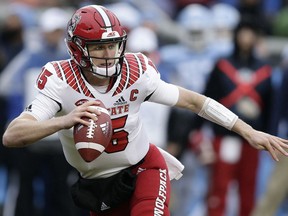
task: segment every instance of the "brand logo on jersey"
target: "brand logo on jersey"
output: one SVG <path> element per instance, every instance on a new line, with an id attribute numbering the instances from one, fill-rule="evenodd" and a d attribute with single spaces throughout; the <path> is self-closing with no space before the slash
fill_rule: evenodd
<path id="1" fill-rule="evenodd" d="M 143 168 L 139 167 L 136 174 L 137 175 L 142 172 L 146 170 L 146 168 Z"/>
<path id="2" fill-rule="evenodd" d="M 110 206 L 108 206 L 103 202 L 102 201 L 101 207 L 101 211 L 108 210 L 106 209 L 110 209 Z"/>
<path id="3" fill-rule="evenodd" d="M 113 105 L 116 106 L 127 104 L 127 102 L 122 95 Z"/>
<path id="4" fill-rule="evenodd" d="M 31 104 L 25 108 L 25 111 L 32 112 L 32 104 Z"/>

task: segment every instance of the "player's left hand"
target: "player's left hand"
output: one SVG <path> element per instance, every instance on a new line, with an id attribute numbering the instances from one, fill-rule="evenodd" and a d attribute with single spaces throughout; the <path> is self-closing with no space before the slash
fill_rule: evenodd
<path id="1" fill-rule="evenodd" d="M 253 147 L 260 150 L 266 150 L 270 153 L 274 160 L 279 161 L 277 154 L 279 152 L 284 155 L 287 156 L 288 156 L 288 152 L 284 149 L 287 149 L 288 151 L 288 140 L 259 131 L 253 129 L 253 130 L 247 140 L 250 144 Z"/>

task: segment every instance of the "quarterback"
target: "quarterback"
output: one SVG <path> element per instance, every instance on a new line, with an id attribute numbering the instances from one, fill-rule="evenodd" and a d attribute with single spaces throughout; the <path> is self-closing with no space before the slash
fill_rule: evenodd
<path id="1" fill-rule="evenodd" d="M 277 152 L 287 155 L 285 148 L 288 148 L 288 141 L 254 129 L 240 119 L 232 112 L 212 99 L 197 93 L 162 81 L 159 73 L 152 62 L 144 55 L 140 53 L 125 53 L 125 47 L 127 36 L 116 16 L 104 7 L 97 5 L 91 5 L 79 8 L 68 22 L 66 42 L 71 59 L 49 62 L 44 66 L 35 83 L 39 93 L 20 115 L 10 123 L 3 137 L 3 144 L 8 147 L 24 147 L 58 131 L 59 136 L 67 162 L 79 171 L 79 179 L 72 188 L 72 195 L 75 202 L 78 206 L 88 209 L 91 216 L 111 215 L 124 216 L 130 215 L 134 216 L 169 215 L 170 180 L 180 176 L 174 175 L 178 168 L 181 173 L 181 167 L 176 159 L 161 149 L 150 143 L 146 135 L 139 117 L 139 110 L 142 103 L 148 101 L 188 109 L 202 117 L 237 133 L 247 140 L 256 149 L 269 151 L 273 158 L 278 161 Z M 78 123 L 89 125 L 82 117 L 87 117 L 96 121 L 101 112 L 90 107 L 100 105 L 96 100 L 101 100 L 110 113 L 113 127 L 113 133 L 111 142 L 102 154 L 92 162 L 87 163 L 80 156 L 75 146 L 73 138 L 73 126 Z"/>

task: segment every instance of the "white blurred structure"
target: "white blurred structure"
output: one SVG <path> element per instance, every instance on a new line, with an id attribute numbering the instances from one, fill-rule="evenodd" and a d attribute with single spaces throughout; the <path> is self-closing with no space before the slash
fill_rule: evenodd
<path id="1" fill-rule="evenodd" d="M 129 33 L 127 43 L 127 47 L 128 51 L 133 52 L 137 52 L 152 53 L 158 50 L 158 40 L 157 36 L 155 32 L 149 28 L 140 26 L 134 29 Z"/>

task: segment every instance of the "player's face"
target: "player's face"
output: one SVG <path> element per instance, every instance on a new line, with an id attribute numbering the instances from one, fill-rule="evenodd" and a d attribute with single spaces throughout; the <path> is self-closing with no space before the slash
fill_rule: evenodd
<path id="1" fill-rule="evenodd" d="M 101 44 L 96 44 L 90 45 L 88 46 L 90 57 L 92 57 L 92 60 L 95 66 L 100 67 L 110 67 L 114 65 L 115 63 L 115 59 L 110 59 L 108 58 L 113 58 L 117 56 L 118 52 L 119 48 L 118 50 L 119 44 L 117 43 L 105 43 Z"/>
<path id="2" fill-rule="evenodd" d="M 252 50 L 255 45 L 257 42 L 257 36 L 254 31 L 248 28 L 244 28 L 240 30 L 237 35 L 237 41 L 239 48 L 243 51 L 248 51 Z"/>

